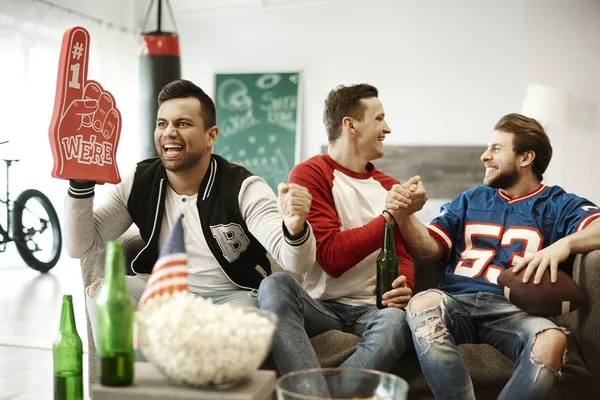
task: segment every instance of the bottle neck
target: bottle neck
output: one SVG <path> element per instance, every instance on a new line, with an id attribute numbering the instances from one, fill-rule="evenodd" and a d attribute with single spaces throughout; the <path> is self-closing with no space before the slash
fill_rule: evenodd
<path id="1" fill-rule="evenodd" d="M 107 247 L 104 278 L 104 285 L 120 287 L 126 287 L 125 278 L 125 264 L 123 248 L 121 244 L 114 242 L 109 242 Z"/>
<path id="2" fill-rule="evenodd" d="M 383 245 L 382 249 L 385 251 L 391 251 L 395 250 L 395 246 L 393 230 L 393 226 L 390 222 L 385 224 L 384 233 Z"/>
<path id="3" fill-rule="evenodd" d="M 61 316 L 60 325 L 60 331 L 63 333 L 76 333 L 76 327 L 73 306 L 72 299 L 72 295 L 63 295 Z"/>

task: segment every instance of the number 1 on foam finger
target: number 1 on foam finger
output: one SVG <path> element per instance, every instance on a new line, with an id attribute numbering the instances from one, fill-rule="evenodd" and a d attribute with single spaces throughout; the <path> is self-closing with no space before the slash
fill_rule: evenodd
<path id="1" fill-rule="evenodd" d="M 87 76 L 89 49 L 89 34 L 84 28 L 76 27 L 67 31 L 65 39 L 67 43 L 63 43 L 62 56 L 66 58 L 63 71 L 63 90 L 65 91 L 63 102 L 63 110 L 67 109 L 73 101 L 84 99 L 83 93 L 87 80 Z"/>
<path id="2" fill-rule="evenodd" d="M 79 81 L 80 65 L 81 64 L 77 63 L 72 65 L 71 64 L 70 69 L 72 74 L 68 84 L 70 88 L 78 89 L 82 88 Z"/>

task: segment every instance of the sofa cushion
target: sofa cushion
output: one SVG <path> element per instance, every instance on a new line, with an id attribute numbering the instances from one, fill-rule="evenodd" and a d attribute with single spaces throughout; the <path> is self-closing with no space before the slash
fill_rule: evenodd
<path id="1" fill-rule="evenodd" d="M 511 376 L 513 368 L 512 362 L 492 347 L 487 345 L 464 344 L 459 346 L 459 351 L 475 384 L 487 388 L 495 388 L 498 393 Z M 311 338 L 311 343 L 319 359 L 321 367 L 337 367 L 353 353 L 362 339 L 355 335 L 338 331 L 329 331 Z M 391 372 L 404 378 L 409 383 L 411 392 L 429 391 L 423 375 L 415 352 L 410 352 L 404 356 Z M 489 371 L 496 371 L 491 375 Z"/>

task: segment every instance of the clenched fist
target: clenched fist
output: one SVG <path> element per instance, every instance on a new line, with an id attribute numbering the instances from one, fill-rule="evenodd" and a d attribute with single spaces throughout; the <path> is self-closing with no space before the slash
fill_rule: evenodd
<path id="1" fill-rule="evenodd" d="M 280 183 L 278 186 L 278 208 L 288 232 L 293 236 L 297 235 L 302 232 L 303 228 L 311 207 L 312 197 L 308 190 L 304 187 L 294 183 L 288 184 Z"/>
<path id="2" fill-rule="evenodd" d="M 74 27 L 64 33 L 59 61 L 57 85 L 54 110 L 49 130 L 49 137 L 54 161 L 52 176 L 57 178 L 93 181 L 100 183 L 117 183 L 121 181 L 115 158 L 121 130 L 121 116 L 113 96 L 97 82 L 87 79 L 89 55 L 89 33 L 83 27 Z"/>
<path id="3" fill-rule="evenodd" d="M 386 208 L 394 217 L 398 221 L 422 209 L 427 200 L 427 195 L 422 181 L 419 176 L 414 176 L 401 185 L 393 185 L 386 198 Z"/>

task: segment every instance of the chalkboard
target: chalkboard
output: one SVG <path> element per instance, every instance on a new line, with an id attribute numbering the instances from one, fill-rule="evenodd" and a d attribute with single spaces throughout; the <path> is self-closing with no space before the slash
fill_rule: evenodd
<path id="1" fill-rule="evenodd" d="M 219 136 L 213 151 L 231 162 L 242 165 L 250 170 L 253 174 L 263 177 L 276 193 L 278 183 L 287 181 L 288 175 L 297 160 L 299 132 L 299 95 L 300 73 L 260 73 L 216 74 L 215 95 L 214 95 L 219 132 Z"/>

